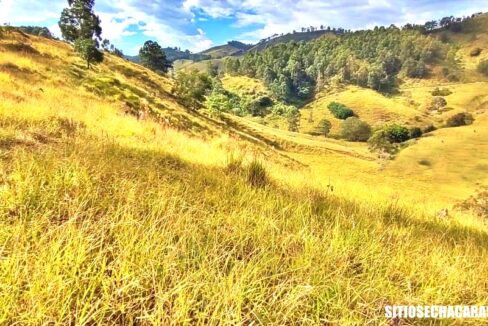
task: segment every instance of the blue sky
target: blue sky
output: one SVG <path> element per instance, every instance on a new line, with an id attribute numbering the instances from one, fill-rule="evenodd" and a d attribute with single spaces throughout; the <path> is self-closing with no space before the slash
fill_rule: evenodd
<path id="1" fill-rule="evenodd" d="M 163 47 L 176 46 L 196 52 L 233 40 L 238 40 L 251 43 L 276 33 L 286 33 L 302 27 L 322 25 L 350 29 L 372 28 L 377 25 L 402 25 L 408 22 L 419 23 L 449 15 L 462 16 L 481 11 L 488 12 L 488 0 L 293 0 L 100 0 L 96 0 L 96 12 L 102 18 L 103 37 L 109 39 L 126 54 L 135 55 L 143 42 L 149 39 L 158 41 Z M 57 23 L 61 10 L 68 5 L 66 0 L 0 0 L 0 23 L 9 23 L 13 25 L 33 25 L 49 27 L 55 34 L 59 35 Z"/>

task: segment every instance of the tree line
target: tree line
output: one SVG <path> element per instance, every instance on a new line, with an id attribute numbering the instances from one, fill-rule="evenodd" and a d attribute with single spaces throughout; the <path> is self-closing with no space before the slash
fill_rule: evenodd
<path id="1" fill-rule="evenodd" d="M 348 33 L 336 38 L 318 39 L 307 42 L 291 42 L 284 44 L 279 44 L 259 52 L 251 52 L 240 58 L 228 58 L 224 60 L 223 72 L 233 75 L 244 75 L 263 80 L 276 97 L 288 101 L 295 99 L 307 99 L 318 89 L 331 82 L 355 84 L 364 87 L 368 87 L 381 92 L 392 92 L 397 85 L 397 77 L 401 72 L 410 77 L 421 78 L 427 76 L 428 70 L 427 65 L 437 60 L 445 60 L 449 51 L 449 46 L 436 39 L 425 35 L 415 30 L 404 30 L 391 26 L 387 28 L 382 27 L 371 30 Z"/>

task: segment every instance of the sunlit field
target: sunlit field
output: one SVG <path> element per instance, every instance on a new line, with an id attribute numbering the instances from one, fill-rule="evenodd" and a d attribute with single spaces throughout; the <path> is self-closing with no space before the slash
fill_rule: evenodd
<path id="1" fill-rule="evenodd" d="M 488 182 L 488 117 L 486 111 L 486 81 L 471 85 L 453 85 L 447 104 L 455 110 L 470 104 L 477 115 L 473 125 L 437 130 L 401 151 L 394 160 L 382 160 L 368 150 L 367 145 L 275 129 L 244 118 L 214 115 L 188 109 L 171 92 L 173 80 L 107 53 L 104 63 L 87 70 L 68 44 L 6 30 L 0 38 L 0 324 L 13 325 L 212 324 L 281 325 L 387 325 L 383 306 L 390 304 L 421 305 L 488 305 L 488 237 L 486 219 L 453 207 Z M 303 109 L 301 128 L 306 129 L 309 110 L 315 119 L 329 114 L 324 103 L 334 98 L 359 108 L 358 113 L 373 124 L 386 113 L 406 123 L 422 112 L 422 95 L 430 91 L 425 88 L 414 89 L 390 99 L 371 91 L 353 87 L 315 100 Z M 247 84 L 259 93 L 267 90 L 251 78 L 242 83 L 229 76 L 224 79 L 224 86 L 244 93 Z M 439 320 L 440 325 L 480 325 L 476 320 Z M 418 98 L 419 107 L 404 101 L 407 96 Z M 449 208 L 449 216 L 438 216 L 438 211 Z M 443 117 L 424 117 L 427 124 Z"/>

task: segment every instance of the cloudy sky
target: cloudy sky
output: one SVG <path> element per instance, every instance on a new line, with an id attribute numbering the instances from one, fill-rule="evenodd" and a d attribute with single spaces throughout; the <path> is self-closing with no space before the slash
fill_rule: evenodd
<path id="1" fill-rule="evenodd" d="M 148 39 L 156 40 L 163 46 L 176 46 L 196 52 L 233 40 L 253 42 L 276 33 L 286 33 L 301 27 L 322 25 L 350 29 L 372 28 L 376 25 L 402 25 L 408 22 L 419 23 L 449 15 L 462 16 L 481 11 L 488 12 L 488 0 L 293 0 L 96 0 L 96 12 L 102 18 L 103 37 L 109 39 L 127 54 L 136 54 L 140 46 Z M 49 27 L 54 34 L 59 34 L 57 23 L 61 11 L 67 4 L 67 0 L 0 0 L 0 23 L 9 23 L 13 25 L 33 25 Z"/>

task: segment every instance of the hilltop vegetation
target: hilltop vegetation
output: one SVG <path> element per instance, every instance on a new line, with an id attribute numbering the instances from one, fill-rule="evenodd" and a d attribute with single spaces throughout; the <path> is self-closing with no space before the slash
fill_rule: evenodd
<path id="1" fill-rule="evenodd" d="M 212 59 L 219 59 L 230 56 L 235 56 L 243 54 L 253 46 L 251 45 L 245 44 L 241 42 L 235 41 L 229 41 L 227 44 L 213 47 L 200 53 L 208 56 Z"/>

